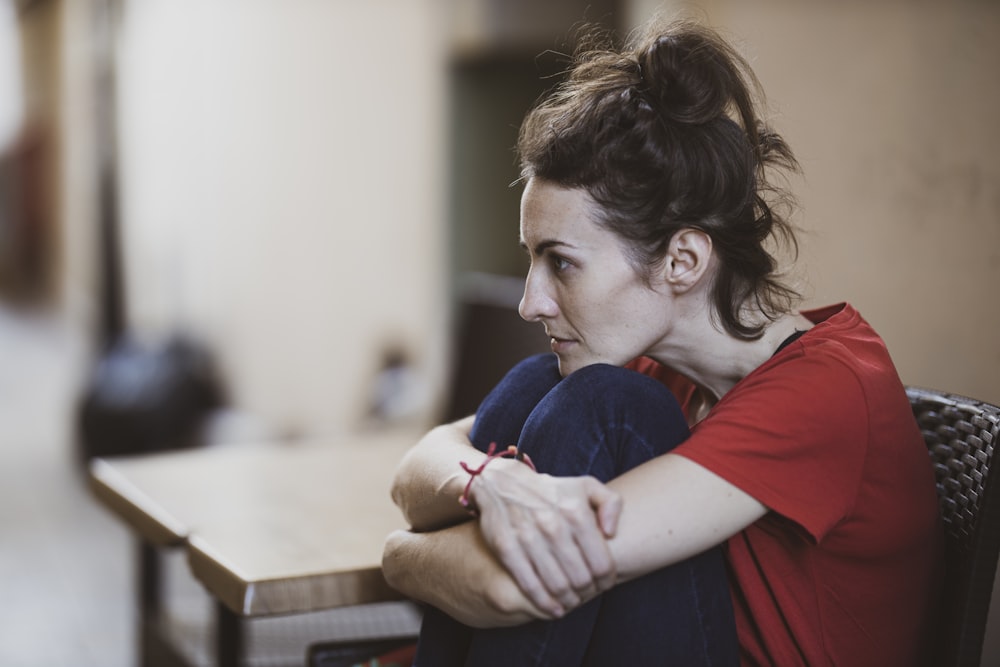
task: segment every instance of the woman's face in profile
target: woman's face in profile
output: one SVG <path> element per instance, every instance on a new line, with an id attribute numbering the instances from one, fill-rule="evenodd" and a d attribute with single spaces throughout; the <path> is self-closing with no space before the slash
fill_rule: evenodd
<path id="1" fill-rule="evenodd" d="M 621 366 L 656 346 L 669 331 L 672 297 L 665 284 L 654 276 L 652 285 L 647 285 L 626 258 L 625 250 L 617 235 L 596 223 L 593 217 L 594 203 L 584 190 L 559 186 L 532 178 L 526 186 L 521 203 L 521 244 L 529 254 L 530 266 L 519 311 L 525 320 L 544 324 L 563 377 L 589 364 L 604 363 Z"/>

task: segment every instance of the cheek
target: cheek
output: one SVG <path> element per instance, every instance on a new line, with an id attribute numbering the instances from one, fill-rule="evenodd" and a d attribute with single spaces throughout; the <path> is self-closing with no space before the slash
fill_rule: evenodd
<path id="1" fill-rule="evenodd" d="M 591 294 L 584 295 L 575 294 L 566 298 L 561 306 L 564 316 L 577 327 L 593 334 L 606 330 L 618 317 L 616 310 L 621 305 L 601 294 Z"/>
<path id="2" fill-rule="evenodd" d="M 620 344 L 631 337 L 634 333 L 635 324 L 639 321 L 639 309 L 632 303 L 615 294 L 606 294 L 599 300 L 592 301 L 576 311 L 576 324 L 585 329 L 594 344 L 599 344 L 603 346 Z"/>
<path id="3" fill-rule="evenodd" d="M 665 305 L 659 296 L 645 287 L 631 286 L 615 295 L 607 302 L 605 324 L 609 329 L 614 328 L 625 340 L 636 341 L 659 336 L 664 328 L 665 312 Z"/>
<path id="4" fill-rule="evenodd" d="M 614 317 L 625 318 L 630 322 L 634 322 L 647 316 L 651 309 L 652 299 L 649 298 L 646 290 L 640 289 L 633 285 L 626 285 L 606 296 L 605 305 L 607 312 L 614 313 Z"/>
<path id="5" fill-rule="evenodd" d="M 653 293 L 643 285 L 636 283 L 636 278 L 631 272 L 624 274 L 616 270 L 595 272 L 595 279 L 584 284 L 568 285 L 557 291 L 560 310 L 565 319 L 590 336 L 596 336 L 602 339 L 631 336 L 637 327 L 648 321 L 650 314 L 655 311 Z"/>
<path id="6" fill-rule="evenodd" d="M 586 292 L 580 294 L 580 290 L 573 287 L 564 285 L 555 287 L 552 295 L 553 299 L 557 305 L 560 313 L 566 320 L 575 321 L 586 319 L 589 304 L 593 302 L 587 298 Z"/>

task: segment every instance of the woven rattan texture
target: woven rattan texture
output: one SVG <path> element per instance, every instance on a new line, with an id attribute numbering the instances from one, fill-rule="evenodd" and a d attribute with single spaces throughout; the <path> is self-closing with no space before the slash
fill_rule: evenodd
<path id="1" fill-rule="evenodd" d="M 1000 438 L 1000 410 L 995 406 L 965 397 L 908 387 L 907 392 L 916 418 L 933 462 L 942 514 L 948 532 L 964 546 L 970 545 L 988 474 L 993 463 L 994 448 Z"/>

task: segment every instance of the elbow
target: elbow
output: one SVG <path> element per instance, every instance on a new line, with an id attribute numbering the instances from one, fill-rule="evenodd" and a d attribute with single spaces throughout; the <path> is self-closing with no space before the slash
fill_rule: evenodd
<path id="1" fill-rule="evenodd" d="M 396 469 L 390 484 L 389 491 L 391 499 L 399 509 L 404 519 L 414 530 L 423 532 L 443 527 L 452 523 L 458 518 L 457 511 L 449 507 L 442 513 L 439 486 L 442 482 L 436 478 L 440 473 L 433 457 L 429 456 L 434 450 L 434 443 L 447 438 L 448 424 L 434 428 L 403 456 Z"/>
<path id="2" fill-rule="evenodd" d="M 394 474 L 390 486 L 390 496 L 394 504 L 402 510 L 405 516 L 405 486 L 403 482 L 402 471 L 402 462 Z"/>
<path id="3" fill-rule="evenodd" d="M 531 613 L 531 605 L 526 600 L 513 580 L 488 558 L 484 560 L 475 556 L 457 561 L 445 554 L 454 554 L 463 544 L 463 529 L 459 528 L 457 533 L 451 530 L 430 535 L 398 530 L 387 536 L 383 547 L 382 572 L 387 584 L 408 598 L 432 605 L 466 625 L 478 628 L 487 628 L 517 625 L 543 616 Z"/>
<path id="4" fill-rule="evenodd" d="M 404 457 L 393 477 L 390 487 L 390 498 L 400 511 L 406 523 L 415 529 L 420 530 L 425 528 L 422 524 L 420 513 L 421 501 L 426 503 L 426 499 L 421 498 L 415 494 L 413 488 L 414 471 L 410 468 L 408 458 Z"/>
<path id="5" fill-rule="evenodd" d="M 384 544 L 381 564 L 383 576 L 390 587 L 406 595 L 411 595 L 411 591 L 407 590 L 406 577 L 407 570 L 404 564 L 404 556 L 405 544 L 408 533 L 402 530 L 396 530 L 388 536 Z"/>
<path id="6" fill-rule="evenodd" d="M 414 462 L 414 456 L 412 448 L 403 457 L 397 466 L 391 481 L 389 490 L 391 500 L 400 510 L 407 522 L 412 525 L 411 509 L 414 505 L 413 488 L 415 479 L 419 474 L 419 469 Z"/>
<path id="7" fill-rule="evenodd" d="M 420 456 L 422 449 L 421 444 L 437 429 L 434 429 L 413 447 L 407 451 L 397 465 L 390 484 L 390 496 L 394 503 L 405 513 L 411 500 L 411 495 L 410 491 L 421 473 Z"/>

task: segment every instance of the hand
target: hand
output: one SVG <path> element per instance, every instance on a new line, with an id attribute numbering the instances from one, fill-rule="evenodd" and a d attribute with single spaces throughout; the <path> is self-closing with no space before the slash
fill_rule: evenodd
<path id="1" fill-rule="evenodd" d="M 535 606 L 556 618 L 613 586 L 616 580 L 615 565 L 607 541 L 615 533 L 622 505 L 620 496 L 592 477 L 556 477 L 536 473 L 523 463 L 510 460 L 496 460 L 489 465 L 471 487 L 471 498 L 480 512 L 480 527 L 484 540 L 510 573 L 524 594 Z"/>

